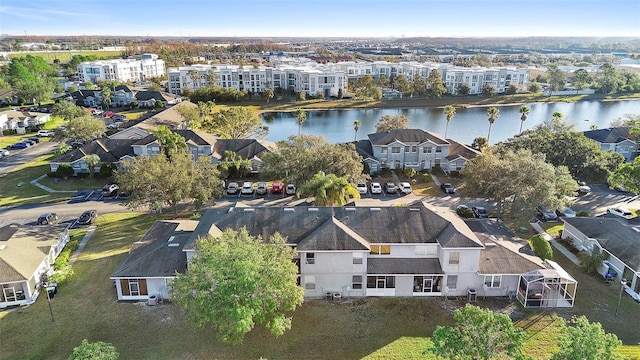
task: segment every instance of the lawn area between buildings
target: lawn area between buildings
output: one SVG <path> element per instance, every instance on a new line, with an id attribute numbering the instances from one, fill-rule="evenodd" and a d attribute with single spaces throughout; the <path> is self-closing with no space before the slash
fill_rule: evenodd
<path id="1" fill-rule="evenodd" d="M 8 58 L 24 57 L 27 55 L 39 56 L 44 58 L 47 62 L 51 63 L 55 60 L 59 60 L 61 62 L 67 62 L 71 60 L 72 55 L 94 56 L 98 59 L 108 59 L 119 58 L 123 55 L 121 51 L 109 51 L 87 50 L 48 50 L 43 50 L 41 51 L 26 51 L 10 53 Z"/>
<path id="2" fill-rule="evenodd" d="M 56 202 L 70 198 L 70 193 L 49 193 L 41 189 L 30 183 L 33 180 L 49 172 L 50 168 L 48 161 L 54 156 L 50 154 L 39 157 L 6 174 L 0 174 L 0 206 L 31 204 L 37 203 L 39 204 Z"/>
<path id="3" fill-rule="evenodd" d="M 139 239 L 159 216 L 129 212 L 121 214 L 107 214 L 98 218 L 96 231 L 76 263 L 73 276 L 59 290 L 52 303 L 55 322 L 51 322 L 46 298 L 41 296 L 35 304 L 9 312 L 0 313 L 0 330 L 3 340 L 2 359 L 44 358 L 66 358 L 83 339 L 113 343 L 123 359 L 136 358 L 171 359 L 179 358 L 198 359 L 224 358 L 255 359 L 262 357 L 270 359 L 329 359 L 333 358 L 356 359 L 362 358 L 373 359 L 433 359 L 420 353 L 430 344 L 428 337 L 438 325 L 451 325 L 453 310 L 465 304 L 465 299 L 370 298 L 346 300 L 344 304 L 332 304 L 324 300 L 309 300 L 293 314 L 293 328 L 277 339 L 259 327 L 250 332 L 240 346 L 230 346 L 215 340 L 213 332 L 208 327 L 197 329 L 186 323 L 183 311 L 176 306 L 167 304 L 149 306 L 145 303 L 117 303 L 113 283 L 107 278 L 125 258 L 131 244 Z M 626 344 L 638 344 L 640 337 L 635 326 L 640 320 L 640 307 L 627 296 L 623 297 L 619 318 L 613 318 L 619 289 L 608 287 L 597 277 L 584 274 L 566 259 L 560 257 L 556 260 L 579 281 L 576 307 L 572 309 L 528 310 L 504 299 L 478 299 L 477 305 L 510 313 L 529 336 L 525 346 L 528 353 L 538 359 L 548 359 L 555 348 L 559 328 L 554 313 L 569 319 L 572 315 L 586 314 L 591 321 L 600 321 L 607 331 L 615 331 Z M 640 346 L 626 346 L 621 351 L 633 359 L 640 359 Z"/>

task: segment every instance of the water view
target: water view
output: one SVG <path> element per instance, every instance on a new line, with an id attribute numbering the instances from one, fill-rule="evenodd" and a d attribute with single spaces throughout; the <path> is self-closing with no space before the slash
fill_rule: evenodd
<path id="1" fill-rule="evenodd" d="M 357 135 L 357 139 L 367 139 L 367 134 L 375 132 L 375 125 L 383 115 L 405 114 L 411 119 L 410 127 L 423 129 L 444 135 L 446 123 L 442 108 L 421 108 L 417 109 L 366 109 L 309 111 L 302 127 L 302 133 L 325 136 L 331 142 L 346 142 L 354 140 L 353 122 L 358 119 L 362 123 Z M 557 111 L 561 112 L 568 121 L 576 125 L 576 129 L 581 131 L 588 130 L 593 124 L 600 128 L 609 127 L 610 122 L 627 114 L 640 114 L 640 101 L 627 100 L 613 102 L 587 101 L 572 103 L 551 103 L 529 104 L 531 110 L 522 130 L 532 128 L 546 120 L 552 118 L 552 114 Z M 470 108 L 457 108 L 457 112 L 449 126 L 448 137 L 464 142 L 471 143 L 476 136 L 487 136 L 489 123 L 486 115 L 487 107 L 474 107 Z M 512 106 L 499 106 L 500 116 L 493 125 L 490 139 L 492 144 L 505 140 L 519 132 L 520 122 L 519 104 Z M 266 139 L 272 141 L 282 140 L 298 133 L 298 124 L 293 112 L 275 113 L 273 120 L 263 122 L 269 127 L 269 133 Z"/>

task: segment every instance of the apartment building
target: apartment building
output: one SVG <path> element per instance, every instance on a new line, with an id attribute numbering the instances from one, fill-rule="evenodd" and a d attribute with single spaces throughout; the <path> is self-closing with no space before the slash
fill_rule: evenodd
<path id="1" fill-rule="evenodd" d="M 123 82 L 133 82 L 144 81 L 149 78 L 160 77 L 166 74 L 165 62 L 158 58 L 157 54 L 144 54 L 136 58 L 104 60 L 80 63 L 77 68 L 80 81 L 95 83 L 100 80 L 112 80 Z"/>

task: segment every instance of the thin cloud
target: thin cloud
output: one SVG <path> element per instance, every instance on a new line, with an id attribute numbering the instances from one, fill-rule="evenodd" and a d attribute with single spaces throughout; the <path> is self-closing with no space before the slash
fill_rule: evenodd
<path id="1" fill-rule="evenodd" d="M 66 11 L 62 10 L 50 9 L 24 8 L 18 7 L 0 6 L 0 13 L 6 14 L 19 17 L 33 19 L 46 19 L 45 14 L 50 14 L 67 16 L 80 17 L 85 17 L 91 14 Z"/>

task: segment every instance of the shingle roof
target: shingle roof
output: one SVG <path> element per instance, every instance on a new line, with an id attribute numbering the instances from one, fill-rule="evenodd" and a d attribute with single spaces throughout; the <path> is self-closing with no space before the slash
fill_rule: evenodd
<path id="1" fill-rule="evenodd" d="M 238 155 L 242 156 L 243 159 L 252 159 L 254 156 L 259 158 L 262 153 L 269 150 L 257 140 L 253 139 L 218 139 L 215 143 L 213 150 L 213 156 L 218 159 L 222 159 L 226 150 L 232 151 Z"/>
<path id="2" fill-rule="evenodd" d="M 135 94 L 135 98 L 140 101 L 147 101 L 152 99 L 159 100 L 165 102 L 174 100 L 176 97 L 170 94 L 165 92 L 155 91 L 140 91 Z"/>
<path id="3" fill-rule="evenodd" d="M 151 113 L 143 115 L 140 119 L 132 121 L 128 121 L 123 124 L 122 128 L 128 128 L 136 126 L 146 130 L 149 129 L 156 129 L 163 124 L 171 129 L 181 126 L 185 120 L 178 111 L 181 107 L 197 107 L 197 105 L 188 101 L 184 101 L 176 105 L 170 107 L 159 112 Z"/>
<path id="4" fill-rule="evenodd" d="M 89 154 L 94 154 L 99 156 L 101 162 L 118 162 L 123 156 L 134 156 L 133 148 L 131 146 L 138 140 L 134 139 L 121 139 L 101 138 L 81 147 L 81 148 L 70 151 L 50 161 L 53 163 L 73 162 L 78 160 Z"/>
<path id="5" fill-rule="evenodd" d="M 241 208 L 218 208 L 207 210 L 201 219 L 186 249 L 193 249 L 197 236 L 206 236 L 210 228 L 215 225 L 222 230 L 227 228 L 238 229 L 245 226 L 251 235 L 267 238 L 277 232 L 286 237 L 289 244 L 303 244 L 306 250 L 325 249 L 332 247 L 348 249 L 361 248 L 354 241 L 364 245 L 357 235 L 370 244 L 382 244 L 403 243 L 412 244 L 441 242 L 441 236 L 448 245 L 454 247 L 469 247 L 478 248 L 483 246 L 471 231 L 462 229 L 464 223 L 453 225 L 439 214 L 422 206 L 418 207 L 383 207 L 379 208 L 361 207 L 350 208 L 346 207 L 291 208 L 273 207 Z M 338 237 L 333 243 L 321 237 L 315 230 L 324 225 L 330 231 L 334 231 Z M 311 240 L 303 242 L 309 236 Z M 319 246 L 314 249 L 312 245 Z"/>
<path id="6" fill-rule="evenodd" d="M 631 127 L 616 127 L 612 128 L 600 129 L 585 131 L 584 134 L 587 138 L 591 139 L 600 143 L 617 143 L 621 142 L 630 138 L 629 131 Z M 631 136 L 632 139 L 636 137 Z"/>
<path id="7" fill-rule="evenodd" d="M 299 251 L 312 250 L 317 250 L 321 251 L 326 250 L 371 250 L 367 241 L 354 231 L 342 223 L 333 216 L 326 220 L 319 226 L 298 243 L 297 248 Z"/>
<path id="8" fill-rule="evenodd" d="M 465 159 L 470 160 L 474 158 L 480 154 L 480 152 L 463 143 L 457 141 L 452 139 L 447 139 L 451 146 L 449 150 L 449 155 L 445 157 L 449 161 L 453 160 L 459 157 L 461 157 Z"/>
<path id="9" fill-rule="evenodd" d="M 173 132 L 183 137 L 187 143 L 191 142 L 196 145 L 212 145 L 216 143 L 218 139 L 215 135 L 200 131 L 188 130 L 173 130 Z"/>
<path id="10" fill-rule="evenodd" d="M 367 274 L 370 275 L 413 274 L 444 274 L 440 264 L 439 259 L 435 258 L 367 258 Z"/>
<path id="11" fill-rule="evenodd" d="M 371 159 L 375 159 L 373 152 L 371 141 L 367 140 L 360 140 L 355 142 L 355 148 L 357 153 L 364 159 L 370 158 Z"/>
<path id="12" fill-rule="evenodd" d="M 640 271 L 640 232 L 634 230 L 634 224 L 620 218 L 609 218 L 605 217 L 591 218 L 575 217 L 577 218 L 563 218 L 563 221 L 573 226 L 586 236 L 597 240 L 600 245 L 627 265 L 636 271 Z"/>
<path id="13" fill-rule="evenodd" d="M 448 143 L 446 140 L 435 134 L 421 129 L 398 129 L 385 132 L 375 133 L 368 135 L 369 139 L 373 145 L 387 145 L 395 141 L 399 141 L 406 144 L 409 143 L 417 143 L 419 144 L 428 141 L 441 145 L 447 145 Z"/>
<path id="14" fill-rule="evenodd" d="M 66 225 L 27 226 L 15 224 L 10 224 L 0 229 L 1 238 L 0 245 L 2 248 L 0 251 L 0 283 L 27 280 L 34 274 L 49 252 L 51 247 L 57 245 L 61 235 L 68 226 Z"/>
<path id="15" fill-rule="evenodd" d="M 123 277 L 166 277 L 175 275 L 177 272 L 184 273 L 187 267 L 186 255 L 182 250 L 184 246 L 191 236 L 191 231 L 179 231 L 180 222 L 156 221 L 141 239 L 132 245 L 129 255 L 125 260 L 115 271 L 111 276 L 112 278 Z"/>

